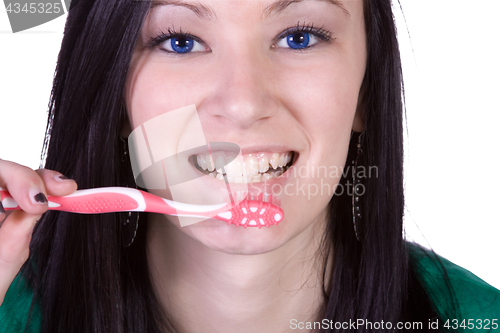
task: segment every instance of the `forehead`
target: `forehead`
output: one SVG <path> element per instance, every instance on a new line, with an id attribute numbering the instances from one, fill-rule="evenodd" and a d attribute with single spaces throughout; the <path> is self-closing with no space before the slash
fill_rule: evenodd
<path id="1" fill-rule="evenodd" d="M 212 21 L 217 21 L 218 17 L 218 12 L 222 9 L 228 9 L 233 12 L 244 9 L 247 10 L 255 10 L 260 11 L 262 19 L 267 19 L 282 14 L 286 14 L 287 11 L 303 7 L 302 5 L 308 5 L 312 3 L 321 3 L 333 6 L 347 17 L 351 17 L 351 12 L 355 12 L 362 8 L 362 0 L 270 0 L 196 0 L 156 0 L 152 2 L 152 13 L 160 8 L 177 7 L 185 8 L 191 11 L 200 18 Z"/>

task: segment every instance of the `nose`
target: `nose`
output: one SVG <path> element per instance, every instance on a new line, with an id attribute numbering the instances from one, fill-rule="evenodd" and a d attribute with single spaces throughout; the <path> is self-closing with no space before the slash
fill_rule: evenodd
<path id="1" fill-rule="evenodd" d="M 214 85 L 209 96 L 200 107 L 210 116 L 216 120 L 226 122 L 238 129 L 248 129 L 256 123 L 269 118 L 276 114 L 279 104 L 275 92 L 278 86 L 276 82 L 273 82 L 271 64 L 264 55 L 240 44 L 239 47 L 227 48 L 223 55 L 219 56 L 212 72 Z"/>

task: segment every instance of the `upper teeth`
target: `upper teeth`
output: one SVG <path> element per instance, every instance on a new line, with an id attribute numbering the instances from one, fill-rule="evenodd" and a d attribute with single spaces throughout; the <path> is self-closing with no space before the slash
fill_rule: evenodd
<path id="1" fill-rule="evenodd" d="M 230 177 L 250 177 L 257 176 L 261 173 L 266 173 L 271 168 L 275 170 L 288 164 L 292 158 L 292 152 L 286 153 L 265 153 L 249 154 L 244 157 L 240 155 L 224 166 L 225 174 Z M 214 171 L 214 158 L 215 160 L 215 165 L 224 165 L 223 161 L 224 157 L 223 155 L 218 155 L 203 154 L 201 155 L 197 155 L 197 165 L 204 170 Z M 217 169 L 217 173 L 224 174 L 221 168 Z"/>

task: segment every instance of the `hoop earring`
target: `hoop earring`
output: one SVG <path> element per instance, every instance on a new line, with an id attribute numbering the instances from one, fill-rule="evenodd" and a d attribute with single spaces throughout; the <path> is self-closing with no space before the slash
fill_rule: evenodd
<path id="1" fill-rule="evenodd" d="M 122 228 L 122 236 L 123 246 L 126 248 L 130 247 L 134 241 L 137 233 L 139 218 L 139 213 L 137 212 L 128 212 L 127 220 L 123 223 Z M 136 215 L 135 219 L 131 216 Z"/>
<path id="2" fill-rule="evenodd" d="M 122 224 L 122 242 L 124 247 L 129 248 L 135 239 L 138 227 L 139 217 L 139 212 L 128 212 L 125 220 Z M 121 152 L 120 156 L 121 163 L 126 163 L 129 161 L 128 146 L 126 140 L 120 136 Z M 135 218 L 132 216 L 135 215 Z M 123 216 L 123 214 L 120 215 Z"/>
<path id="3" fill-rule="evenodd" d="M 360 241 L 358 230 L 358 226 L 362 217 L 360 205 L 360 193 L 364 193 L 363 189 L 363 184 L 361 184 L 361 179 L 356 177 L 359 159 L 363 152 L 361 147 L 362 133 L 358 136 L 358 142 L 356 146 L 357 148 L 357 154 L 356 159 L 354 163 L 353 180 L 352 207 L 352 211 L 353 223 L 355 235 L 357 240 Z"/>
<path id="4" fill-rule="evenodd" d="M 119 135 L 121 147 L 120 152 L 121 150 L 120 158 L 121 162 L 127 162 L 128 158 L 129 160 L 128 148 L 128 144 L 124 138 L 120 136 Z"/>

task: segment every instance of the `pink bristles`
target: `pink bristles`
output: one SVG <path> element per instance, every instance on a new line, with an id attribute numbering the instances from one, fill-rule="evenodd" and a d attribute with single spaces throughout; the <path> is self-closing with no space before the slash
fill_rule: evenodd
<path id="1" fill-rule="evenodd" d="M 234 224 L 237 226 L 243 226 L 244 228 L 251 227 L 258 227 L 259 229 L 263 226 L 267 226 L 276 225 L 281 222 L 284 216 L 283 210 L 279 206 L 272 204 L 272 195 L 265 193 L 261 193 L 258 195 L 251 195 L 244 200 L 240 202 L 231 209 L 231 219 L 226 223 L 230 224 Z M 237 200 L 240 201 L 242 197 L 246 197 L 238 192 Z"/>

